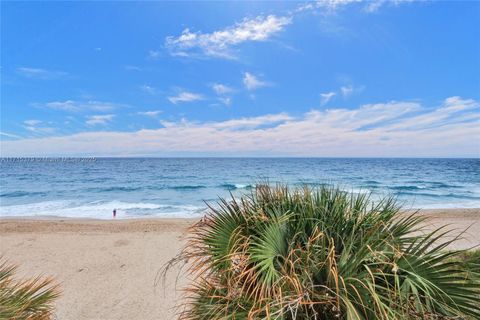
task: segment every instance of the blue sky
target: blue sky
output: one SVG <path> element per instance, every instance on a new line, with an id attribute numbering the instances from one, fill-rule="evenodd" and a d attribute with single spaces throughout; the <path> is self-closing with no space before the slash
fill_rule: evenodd
<path id="1" fill-rule="evenodd" d="M 298 156 L 479 157 L 480 150 L 480 1 L 375 1 L 330 0 L 317 2 L 1 2 L 1 118 L 0 143 L 2 156 Z"/>

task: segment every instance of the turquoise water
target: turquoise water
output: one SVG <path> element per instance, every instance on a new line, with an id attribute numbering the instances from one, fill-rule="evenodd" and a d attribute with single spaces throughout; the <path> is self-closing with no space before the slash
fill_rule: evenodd
<path id="1" fill-rule="evenodd" d="M 249 192 L 255 183 L 267 179 L 272 183 L 279 182 L 288 183 L 293 186 L 304 184 L 314 185 L 335 183 L 350 192 L 373 192 L 373 198 L 384 195 L 394 195 L 409 208 L 458 208 L 480 207 L 480 159 L 396 159 L 300 158 L 134 158 L 98 158 L 91 159 L 1 159 L 0 164 L 0 215 L 5 216 L 25 216 L 50 215 L 66 217 L 86 217 L 106 219 L 111 217 L 113 209 L 117 209 L 117 216 L 121 218 L 165 216 L 163 217 L 192 217 L 201 215 L 205 207 L 204 201 L 211 202 L 221 197 Z"/>

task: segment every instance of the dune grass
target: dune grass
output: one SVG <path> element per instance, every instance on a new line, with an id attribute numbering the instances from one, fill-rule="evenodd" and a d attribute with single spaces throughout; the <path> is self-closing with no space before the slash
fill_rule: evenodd
<path id="1" fill-rule="evenodd" d="M 16 266 L 3 259 L 0 256 L 0 319 L 21 320 L 43 320 L 52 319 L 54 309 L 53 303 L 60 295 L 59 287 L 52 278 L 43 278 L 39 277 L 23 280 L 17 280 L 15 277 Z"/>
<path id="2" fill-rule="evenodd" d="M 422 232 L 420 224 L 425 220 L 420 215 L 403 213 L 393 198 L 386 198 L 373 204 L 366 194 L 349 194 L 333 187 L 323 186 L 316 189 L 304 188 L 289 190 L 287 186 L 258 185 L 250 194 L 237 199 L 220 199 L 216 206 L 210 207 L 210 212 L 190 230 L 187 244 L 180 255 L 171 261 L 165 271 L 173 264 L 188 263 L 188 271 L 195 279 L 186 290 L 188 302 L 181 311 L 181 319 L 418 319 L 480 319 L 480 309 L 478 297 L 480 293 L 480 280 L 478 267 L 466 251 L 450 251 L 446 248 L 455 240 L 443 240 L 446 233 L 442 228 L 431 232 Z"/>

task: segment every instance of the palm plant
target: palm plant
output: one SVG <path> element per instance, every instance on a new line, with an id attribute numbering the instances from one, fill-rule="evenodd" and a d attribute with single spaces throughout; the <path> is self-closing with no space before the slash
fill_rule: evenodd
<path id="1" fill-rule="evenodd" d="M 60 294 L 58 285 L 54 284 L 53 278 L 43 278 L 38 277 L 27 280 L 17 280 L 13 278 L 17 267 L 0 258 L 0 319 L 25 320 L 46 320 L 52 318 L 53 308 L 53 302 Z"/>
<path id="2" fill-rule="evenodd" d="M 476 268 L 465 268 L 465 264 L 458 259 L 464 252 L 445 250 L 454 240 L 444 240 L 446 233 L 441 229 L 430 232 L 423 231 L 420 224 L 425 220 L 416 213 L 405 213 L 393 198 L 386 198 L 374 204 L 366 194 L 349 194 L 334 187 L 323 186 L 315 189 L 305 187 L 291 191 L 285 186 L 259 185 L 248 195 L 229 200 L 220 199 L 216 207 L 211 207 L 208 214 L 191 228 L 185 248 L 163 271 L 167 272 L 171 264 L 188 263 L 188 271 L 195 276 L 193 282 L 187 289 L 187 303 L 179 315 L 181 319 L 433 319 L 480 319 L 480 278 Z"/>

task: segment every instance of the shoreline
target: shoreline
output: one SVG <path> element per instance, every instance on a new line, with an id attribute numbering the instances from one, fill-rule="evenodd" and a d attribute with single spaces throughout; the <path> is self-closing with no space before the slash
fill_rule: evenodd
<path id="1" fill-rule="evenodd" d="M 91 218 L 78 218 L 51 216 L 38 216 L 4 217 L 0 217 L 0 238 L 6 234 L 45 233 L 107 233 L 138 232 L 142 233 L 153 232 L 183 232 L 191 225 L 202 218 L 200 217 L 180 218 L 164 217 L 132 218 L 99 219 Z M 466 239 L 462 238 L 457 241 L 460 247 L 465 248 L 467 242 L 473 242 L 476 246 L 480 246 L 480 208 L 458 208 L 454 209 L 447 208 L 443 209 L 425 209 L 421 210 L 407 209 L 400 214 L 408 214 L 416 212 L 418 215 L 427 218 L 423 225 L 427 231 L 435 229 L 444 225 L 455 233 L 466 230 Z"/>
<path id="2" fill-rule="evenodd" d="M 53 276 L 60 284 L 64 293 L 56 303 L 56 318 L 85 320 L 94 319 L 174 319 L 176 314 L 175 306 L 183 303 L 181 288 L 188 284 L 188 277 L 177 266 L 167 274 L 165 287 L 161 281 L 156 285 L 159 270 L 171 259 L 175 257 L 185 244 L 186 230 L 200 218 L 149 218 L 108 220 L 83 218 L 61 218 L 49 216 L 40 218 L 36 217 L 0 217 L 0 255 L 11 262 L 19 265 L 18 277 L 31 277 L 39 275 Z M 426 230 L 432 230 L 444 225 L 453 230 L 451 235 L 444 238 L 453 237 L 465 229 L 470 228 L 451 249 L 467 249 L 480 245 L 480 208 L 475 209 L 447 209 L 421 210 L 419 214 L 427 218 L 424 224 Z"/>
<path id="3" fill-rule="evenodd" d="M 103 222 L 120 221 L 145 221 L 166 220 L 164 221 L 173 220 L 190 220 L 192 221 L 201 219 L 203 215 L 188 217 L 183 216 L 175 217 L 170 215 L 166 216 L 131 217 L 127 217 L 105 218 L 81 217 L 68 217 L 52 215 L 43 215 L 21 216 L 0 216 L 0 222 L 6 220 L 18 220 L 20 221 L 25 220 L 56 221 L 60 220 L 77 221 L 94 221 L 98 222 L 105 221 Z M 418 212 L 425 215 L 450 214 L 474 214 L 478 213 L 480 216 L 480 207 L 450 207 L 448 208 L 411 208 L 402 210 L 402 212 Z"/>

